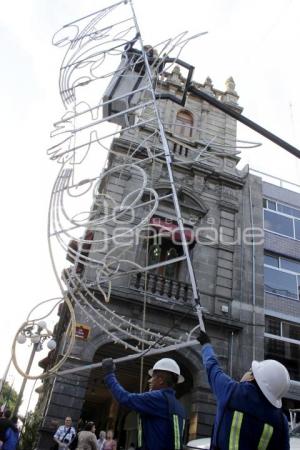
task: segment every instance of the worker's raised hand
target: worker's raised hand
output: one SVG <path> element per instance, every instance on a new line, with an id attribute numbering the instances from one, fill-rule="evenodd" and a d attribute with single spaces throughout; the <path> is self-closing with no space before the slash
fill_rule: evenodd
<path id="1" fill-rule="evenodd" d="M 115 364 L 112 358 L 107 358 L 102 361 L 102 369 L 104 373 L 104 375 L 107 375 L 114 372 L 116 368 Z"/>
<path id="2" fill-rule="evenodd" d="M 210 343 L 211 342 L 209 337 L 206 332 L 205 332 L 201 330 L 200 331 L 198 337 L 197 335 L 197 340 L 199 341 L 201 345 L 203 345 L 207 343 Z"/>

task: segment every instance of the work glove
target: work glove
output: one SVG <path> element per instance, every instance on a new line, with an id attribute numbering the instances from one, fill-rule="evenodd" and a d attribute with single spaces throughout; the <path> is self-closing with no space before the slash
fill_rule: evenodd
<path id="1" fill-rule="evenodd" d="M 102 361 L 102 369 L 104 373 L 105 376 L 114 372 L 116 368 L 115 364 L 112 358 L 107 358 Z"/>
<path id="2" fill-rule="evenodd" d="M 197 339 L 200 343 L 202 345 L 206 344 L 211 342 L 209 337 L 206 332 L 205 332 L 201 330 L 200 329 L 199 336 L 198 334 Z"/>

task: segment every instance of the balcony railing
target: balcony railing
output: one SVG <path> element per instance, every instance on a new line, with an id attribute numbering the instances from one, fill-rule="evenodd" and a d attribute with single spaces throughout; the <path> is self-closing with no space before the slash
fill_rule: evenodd
<path id="1" fill-rule="evenodd" d="M 151 272 L 146 273 L 138 273 L 134 276 L 133 283 L 134 287 L 139 290 L 148 292 L 154 295 L 168 299 L 173 300 L 184 302 L 190 301 L 192 297 L 192 289 L 190 284 L 183 282 L 166 278 L 158 274 Z"/>
<path id="2" fill-rule="evenodd" d="M 169 143 L 170 148 L 176 156 L 187 157 L 185 158 L 189 157 L 189 148 L 187 147 L 183 144 L 181 144 L 175 141 L 175 142 L 171 140 L 168 140 L 168 145 Z M 194 154 L 191 155 L 193 156 L 195 157 L 196 148 Z"/>

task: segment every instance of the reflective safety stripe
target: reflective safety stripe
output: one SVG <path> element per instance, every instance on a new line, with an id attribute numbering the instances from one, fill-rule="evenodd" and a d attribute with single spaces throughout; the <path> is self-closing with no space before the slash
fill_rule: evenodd
<path id="1" fill-rule="evenodd" d="M 236 411 L 235 410 L 233 417 L 230 433 L 229 448 L 229 450 L 239 450 L 239 441 L 241 426 L 244 414 L 240 412 Z"/>
<path id="2" fill-rule="evenodd" d="M 180 430 L 178 416 L 179 415 L 173 414 L 173 426 L 174 446 L 174 450 L 181 450 L 181 443 Z M 137 444 L 139 448 L 142 448 L 143 439 L 142 426 L 142 422 L 140 417 L 138 417 L 138 429 Z M 185 421 L 183 421 L 183 427 L 182 432 L 183 434 Z"/>
<path id="3" fill-rule="evenodd" d="M 173 414 L 173 423 L 174 441 L 174 450 L 180 450 L 180 434 L 178 416 L 175 414 Z"/>
<path id="4" fill-rule="evenodd" d="M 183 419 L 182 430 L 182 437 L 184 435 L 185 425 L 185 419 Z"/>
<path id="5" fill-rule="evenodd" d="M 141 448 L 142 446 L 142 428 L 141 419 L 142 418 L 138 417 L 138 447 Z"/>
<path id="6" fill-rule="evenodd" d="M 262 435 L 259 442 L 258 449 L 259 450 L 266 450 L 270 441 L 274 430 L 273 427 L 265 423 Z"/>
<path id="7" fill-rule="evenodd" d="M 238 411 L 235 411 L 233 417 L 230 432 L 229 446 L 229 450 L 240 450 L 239 442 L 240 438 L 240 433 L 244 414 Z M 267 450 L 270 441 L 273 434 L 274 428 L 268 424 L 264 424 L 263 431 L 258 445 L 257 450 Z"/>

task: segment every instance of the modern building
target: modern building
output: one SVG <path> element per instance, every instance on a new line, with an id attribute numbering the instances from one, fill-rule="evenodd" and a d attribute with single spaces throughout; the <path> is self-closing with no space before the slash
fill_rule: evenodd
<path id="1" fill-rule="evenodd" d="M 207 329 L 222 365 L 229 374 L 238 379 L 254 358 L 275 357 L 286 363 L 295 380 L 299 379 L 298 335 L 297 314 L 299 310 L 299 220 L 300 197 L 262 182 L 260 177 L 236 168 L 239 158 L 236 151 L 236 121 L 192 94 L 188 94 L 184 108 L 170 99 L 158 100 L 160 112 L 165 128 L 169 147 L 174 159 L 172 167 L 192 262 L 206 319 Z M 177 337 L 189 332 L 199 323 L 191 302 L 191 287 L 185 262 L 179 261 L 171 265 L 127 275 L 127 266 L 123 268 L 124 275 L 113 280 L 109 306 L 118 315 L 130 319 L 133 324 L 149 328 L 162 335 Z M 122 446 L 136 440 L 137 422 L 135 414 L 119 406 L 103 385 L 101 370 L 93 369 L 46 381 L 38 406 L 44 417 L 38 449 L 48 449 L 53 431 L 69 414 L 77 424 L 79 420 L 94 420 L 99 428 L 113 428 Z M 97 265 L 87 267 L 69 254 L 71 265 L 62 276 L 69 290 L 65 295 L 77 295 L 81 302 L 86 302 L 85 310 L 75 305 L 79 333 L 72 353 L 63 368 L 78 368 L 109 357 L 116 358 L 130 353 L 130 349 L 113 342 L 113 338 L 96 325 L 97 300 L 101 301 L 102 293 L 97 287 Z M 114 253 L 114 257 L 143 266 L 162 262 L 182 255 L 181 241 L 172 239 L 177 223 L 173 205 L 169 198 L 170 188 L 165 159 L 155 158 L 155 166 L 146 166 L 147 186 L 140 199 L 146 203 L 150 198 L 149 189 L 154 189 L 163 199 L 149 221 L 151 228 L 146 238 L 124 252 Z M 124 128 L 114 140 L 106 169 L 111 171 L 99 187 L 99 197 L 113 199 L 118 206 L 140 189 L 141 179 L 134 167 L 124 167 L 129 156 L 136 155 L 140 163 L 149 156 L 149 149 L 159 151 L 162 146 L 151 123 L 132 129 L 127 127 L 137 119 L 131 116 L 122 124 L 117 116 L 116 122 Z M 187 439 L 210 435 L 215 409 L 215 402 L 206 380 L 199 354 L 199 347 L 192 347 L 170 353 L 179 363 L 186 381 L 179 387 L 178 395 L 188 411 Z M 157 358 L 146 357 L 118 366 L 118 377 L 127 390 L 138 392 L 147 379 L 147 372 Z M 208 77 L 204 83 L 196 86 L 241 112 L 233 79 L 227 80 L 224 92 L 215 88 Z M 185 80 L 177 66 L 169 73 L 163 73 L 158 80 L 157 91 L 162 94 L 181 95 Z M 87 231 L 91 244 L 82 249 L 82 260 L 90 254 L 102 264 L 111 248 L 103 249 L 97 243 L 103 230 L 96 227 Z M 41 364 L 47 369 L 63 352 L 68 322 L 67 308 L 60 308 L 60 319 L 56 329 L 56 337 L 62 344 Z M 130 76 L 119 79 L 119 69 L 108 87 L 108 97 L 126 82 L 130 83 Z M 99 199 L 91 207 L 92 217 L 101 217 L 107 211 Z M 130 226 L 134 227 L 145 216 L 147 209 L 138 210 Z M 115 224 L 106 222 L 106 232 L 111 236 L 115 231 Z M 261 210 L 264 195 L 264 223 Z M 264 288 L 264 249 L 265 253 L 265 293 Z M 148 115 L 146 109 L 135 114 Z M 85 282 L 75 284 L 74 277 Z M 116 102 L 116 111 L 123 106 Z M 296 406 L 295 401 L 291 399 L 289 405 Z M 77 247 L 74 241 L 69 248 Z M 83 286 L 89 286 L 88 293 Z"/>
<path id="2" fill-rule="evenodd" d="M 291 379 L 299 383 L 300 379 L 300 186 L 289 184 L 288 188 L 284 187 L 284 183 L 277 179 L 272 179 L 268 182 L 263 181 L 263 204 L 265 239 L 264 258 L 265 321 L 265 357 L 279 360 L 288 368 Z M 297 383 L 293 383 L 287 399 L 283 402 L 285 407 L 294 409 L 299 408 L 299 390 Z"/>

